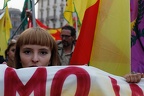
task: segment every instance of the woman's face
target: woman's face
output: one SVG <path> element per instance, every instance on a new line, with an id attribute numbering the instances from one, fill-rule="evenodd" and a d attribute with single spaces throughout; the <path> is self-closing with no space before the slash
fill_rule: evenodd
<path id="1" fill-rule="evenodd" d="M 22 65 L 23 68 L 27 67 L 31 67 L 44 66 L 48 66 L 50 63 L 51 56 L 51 52 L 50 48 L 46 46 L 34 45 L 24 45 L 20 47 L 20 60 L 22 61 L 20 61 Z"/>
<path id="2" fill-rule="evenodd" d="M 11 47 L 7 53 L 8 57 L 8 60 L 14 61 L 14 57 L 16 45 L 12 46 Z"/>

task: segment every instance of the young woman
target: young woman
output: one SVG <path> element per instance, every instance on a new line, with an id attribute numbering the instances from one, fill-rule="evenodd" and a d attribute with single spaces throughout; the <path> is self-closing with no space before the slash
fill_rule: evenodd
<path id="1" fill-rule="evenodd" d="M 9 43 L 7 49 L 5 51 L 6 64 L 10 67 L 16 68 L 15 67 L 15 62 L 14 58 L 15 50 L 16 43 L 16 39 L 12 39 Z"/>
<path id="2" fill-rule="evenodd" d="M 35 28 L 30 28 L 25 30 L 19 37 L 17 41 L 15 55 L 16 68 L 18 69 L 19 68 L 31 67 L 44 66 L 52 66 L 61 65 L 60 62 L 58 54 L 58 51 L 56 43 L 52 36 L 44 29 L 42 28 L 37 27 Z"/>

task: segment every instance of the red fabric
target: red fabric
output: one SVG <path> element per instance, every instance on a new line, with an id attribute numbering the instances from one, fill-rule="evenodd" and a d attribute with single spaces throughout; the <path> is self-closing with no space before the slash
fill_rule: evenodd
<path id="1" fill-rule="evenodd" d="M 131 83 L 130 86 L 131 90 L 133 90 L 135 91 L 132 91 L 132 95 L 130 96 L 144 96 L 143 90 L 136 84 L 135 83 Z"/>
<path id="2" fill-rule="evenodd" d="M 42 22 L 37 19 L 36 18 L 36 23 L 41 27 L 45 29 L 48 29 L 48 26 L 44 25 Z"/>
<path id="3" fill-rule="evenodd" d="M 37 68 L 37 69 L 30 79 L 28 80 L 26 84 L 23 84 L 22 82 L 13 68 L 7 67 L 5 73 L 4 81 L 5 79 L 4 86 L 4 94 L 5 92 L 4 96 L 16 96 L 16 92 L 20 93 L 19 94 L 19 96 L 30 96 L 31 93 L 34 92 L 34 96 L 45 96 L 46 90 L 46 83 L 47 75 L 46 68 Z M 35 79 L 36 78 L 38 79 Z"/>
<path id="4" fill-rule="evenodd" d="M 33 27 L 32 22 L 29 18 L 28 23 L 28 28 L 29 28 Z"/>
<path id="5" fill-rule="evenodd" d="M 41 27 L 45 29 L 48 29 L 48 26 L 44 25 L 40 20 L 36 19 L 34 20 L 36 20 L 36 24 Z M 28 22 L 28 28 L 29 28 L 33 27 L 31 19 L 29 19 Z"/>
<path id="6" fill-rule="evenodd" d="M 81 29 L 80 34 L 77 41 L 76 46 L 71 59 L 70 64 L 73 65 L 81 65 L 88 64 L 90 59 L 91 53 L 93 42 L 95 31 L 96 27 L 96 23 L 98 12 L 99 5 L 99 0 L 98 1 L 98 2 L 97 2 L 92 6 L 87 9 L 85 13 L 84 18 L 83 20 Z"/>
<path id="7" fill-rule="evenodd" d="M 58 29 L 57 32 L 55 34 L 51 34 L 55 39 L 56 40 L 61 40 L 60 33 L 60 31 Z M 39 26 L 45 29 L 48 29 L 49 27 L 45 25 L 40 21 L 37 19 L 36 18 L 36 22 L 38 25 Z M 29 18 L 28 24 L 28 28 L 29 28 L 33 27 L 32 22 Z"/>
<path id="8" fill-rule="evenodd" d="M 60 31 L 58 29 L 57 32 L 55 34 L 51 34 L 55 39 L 56 40 L 61 40 L 60 33 Z"/>

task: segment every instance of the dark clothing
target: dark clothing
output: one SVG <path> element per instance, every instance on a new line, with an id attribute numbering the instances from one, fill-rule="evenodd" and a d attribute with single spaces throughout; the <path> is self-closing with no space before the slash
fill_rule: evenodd
<path id="1" fill-rule="evenodd" d="M 0 64 L 1 64 L 6 61 L 4 59 L 3 56 L 0 55 Z"/>

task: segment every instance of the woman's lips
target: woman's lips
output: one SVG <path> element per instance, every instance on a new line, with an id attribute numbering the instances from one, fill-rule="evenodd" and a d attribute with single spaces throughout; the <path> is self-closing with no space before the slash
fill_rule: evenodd
<path id="1" fill-rule="evenodd" d="M 31 67 L 37 67 L 37 65 L 31 65 L 33 66 L 28 66 Z"/>

